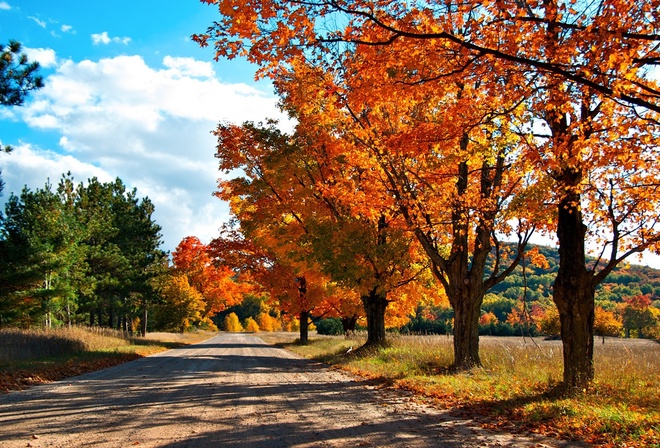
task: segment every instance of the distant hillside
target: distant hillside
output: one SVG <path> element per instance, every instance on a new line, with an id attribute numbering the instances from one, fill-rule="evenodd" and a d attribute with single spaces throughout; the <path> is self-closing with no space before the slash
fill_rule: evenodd
<path id="1" fill-rule="evenodd" d="M 551 298 L 553 284 L 559 264 L 559 258 L 557 248 L 545 246 L 531 246 L 536 248 L 544 255 L 548 262 L 548 268 L 536 266 L 527 261 L 524 271 L 520 265 L 509 277 L 489 291 L 489 293 L 508 298 L 515 299 L 522 297 L 525 292 L 525 282 L 527 286 L 526 297 L 528 301 L 543 301 Z M 632 296 L 644 294 L 650 295 L 652 301 L 660 301 L 660 270 L 645 266 L 627 263 L 623 263 L 614 270 L 597 289 L 596 296 L 596 302 L 614 302 L 619 303 Z M 590 263 L 595 263 L 595 259 L 590 259 Z"/>

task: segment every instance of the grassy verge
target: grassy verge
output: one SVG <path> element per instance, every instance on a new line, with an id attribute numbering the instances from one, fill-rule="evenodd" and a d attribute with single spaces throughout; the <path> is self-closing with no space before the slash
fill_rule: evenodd
<path id="1" fill-rule="evenodd" d="M 314 337 L 310 344 L 302 346 L 280 340 L 280 344 L 306 357 L 317 359 L 365 377 L 381 380 L 395 387 L 410 390 L 438 406 L 455 409 L 473 416 L 485 416 L 484 425 L 515 430 L 525 430 L 563 439 L 575 439 L 603 447 L 660 447 L 660 345 L 651 341 L 610 339 L 603 344 L 598 341 L 595 351 L 596 378 L 591 389 L 566 396 L 556 392 L 562 375 L 561 342 L 513 338 L 484 337 L 480 342 L 483 367 L 460 373 L 451 373 L 448 368 L 452 361 L 452 340 L 444 336 L 397 336 L 391 338 L 389 347 L 368 351 L 356 350 L 364 341 L 358 338 L 353 340 L 340 337 Z M 275 336 L 267 337 L 272 342 L 278 342 Z"/>
<path id="2" fill-rule="evenodd" d="M 74 327 L 44 331 L 4 329 L 0 331 L 0 392 L 23 389 L 32 385 L 54 381 L 107 367 L 180 346 L 201 341 L 210 337 L 211 333 L 192 333 L 186 334 L 152 333 L 145 338 L 128 337 L 112 330 L 94 328 Z"/>

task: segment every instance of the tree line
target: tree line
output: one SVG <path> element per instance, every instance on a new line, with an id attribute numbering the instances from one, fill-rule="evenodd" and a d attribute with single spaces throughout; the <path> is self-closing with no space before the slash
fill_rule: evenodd
<path id="1" fill-rule="evenodd" d="M 400 286 L 409 284 L 423 265 L 434 275 L 424 286 L 440 285 L 454 311 L 454 366 L 461 370 L 480 364 L 478 325 L 485 293 L 502 281 L 525 259 L 538 258 L 526 248 L 532 230 L 556 233 L 560 259 L 551 294 L 560 318 L 566 388 L 587 388 L 593 377 L 593 349 L 596 287 L 625 259 L 643 250 L 658 250 L 658 140 L 660 86 L 651 74 L 659 59 L 658 5 L 652 0 L 625 5 L 615 0 L 587 3 L 561 1 L 483 2 L 469 1 L 436 3 L 409 1 L 300 2 L 285 0 L 258 0 L 243 8 L 225 0 L 203 1 L 217 5 L 219 18 L 204 32 L 192 37 L 203 46 L 213 44 L 216 58 L 242 56 L 260 66 L 259 75 L 272 78 L 284 108 L 296 120 L 295 132 L 286 136 L 267 126 L 250 124 L 218 127 L 220 169 L 229 172 L 241 167 L 246 176 L 220 183 L 218 195 L 231 202 L 239 232 L 273 260 L 292 269 L 300 298 L 308 296 L 309 272 L 318 271 L 343 287 L 354 288 L 367 316 L 370 344 L 384 343 L 383 316 L 395 301 Z M 500 241 L 506 237 L 518 242 L 515 252 L 505 255 Z M 598 263 L 587 262 L 587 246 L 596 251 Z"/>
<path id="2" fill-rule="evenodd" d="M 32 326 L 37 325 L 45 326 L 81 324 L 97 325 L 120 329 L 146 332 L 149 306 L 156 296 L 156 280 L 167 268 L 166 253 L 160 249 L 161 242 L 160 227 L 153 219 L 154 206 L 148 198 L 139 198 L 135 189 L 129 191 L 120 179 L 110 182 L 101 182 L 94 177 L 86 183 L 76 183 L 71 175 L 63 175 L 56 188 L 47 181 L 44 187 L 33 190 L 26 187 L 18 195 L 11 193 L 0 222 L 0 325 Z"/>

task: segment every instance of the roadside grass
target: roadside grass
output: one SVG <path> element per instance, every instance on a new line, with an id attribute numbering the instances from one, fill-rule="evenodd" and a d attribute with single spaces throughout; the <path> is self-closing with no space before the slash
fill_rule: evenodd
<path id="1" fill-rule="evenodd" d="M 0 392 L 23 389 L 35 384 L 50 382 L 111 366 L 173 348 L 202 341 L 214 335 L 206 332 L 180 334 L 166 333 L 150 333 L 144 338 L 130 336 L 114 330 L 84 327 L 74 327 L 46 330 L 28 330 L 6 329 L 0 330 Z"/>
<path id="2" fill-rule="evenodd" d="M 562 342 L 516 337 L 481 337 L 480 352 L 483 366 L 466 372 L 454 373 L 449 370 L 453 359 L 452 338 L 444 336 L 391 336 L 387 347 L 369 350 L 355 349 L 364 343 L 364 338 L 326 337 L 313 337 L 307 345 L 278 341 L 280 345 L 306 357 L 320 360 L 350 372 L 414 392 L 423 399 L 441 407 L 451 408 L 470 416 L 484 416 L 483 425 L 511 430 L 525 430 L 563 439 L 577 440 L 603 447 L 660 447 L 660 345 L 652 341 L 640 340 L 609 339 L 603 344 L 598 340 L 595 347 L 595 364 L 596 376 L 591 389 L 567 395 L 559 392 L 562 375 Z M 271 342 L 278 342 L 272 335 Z"/>

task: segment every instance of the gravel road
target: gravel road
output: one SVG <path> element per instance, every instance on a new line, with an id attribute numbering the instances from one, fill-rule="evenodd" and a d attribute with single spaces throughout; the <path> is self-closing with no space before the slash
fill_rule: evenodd
<path id="1" fill-rule="evenodd" d="M 575 445 L 510 434 L 496 433 L 483 429 L 473 422 L 444 411 L 425 406 L 404 393 L 379 387 L 369 382 L 328 368 L 266 344 L 256 336 L 244 334 L 222 334 L 202 343 L 169 351 L 93 373 L 62 381 L 0 396 L 0 447 L 187 447 L 497 447 L 567 447 Z"/>

